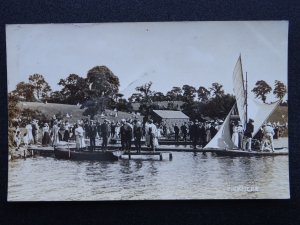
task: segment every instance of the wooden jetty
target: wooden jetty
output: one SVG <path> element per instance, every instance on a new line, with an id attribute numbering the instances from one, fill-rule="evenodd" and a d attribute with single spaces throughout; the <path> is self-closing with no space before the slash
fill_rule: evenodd
<path id="1" fill-rule="evenodd" d="M 170 162 L 173 158 L 173 157 L 172 153 L 168 152 L 145 152 L 147 151 L 141 152 L 137 152 L 127 151 L 129 152 L 124 152 L 121 156 L 120 154 L 120 158 L 123 158 L 123 156 L 128 156 L 129 161 L 131 158 L 132 160 L 132 156 L 159 156 L 159 160 L 162 161 L 163 159 L 163 153 L 164 153 L 168 154 Z"/>
<path id="2" fill-rule="evenodd" d="M 289 154 L 287 148 L 275 148 L 275 152 L 265 151 L 253 151 L 249 152 L 238 149 L 217 149 L 213 148 L 207 149 L 200 148 L 194 149 L 189 146 L 160 146 L 156 148 L 154 153 L 149 147 L 143 146 L 140 153 L 135 152 L 138 150 L 134 147 L 131 148 L 130 154 L 127 152 L 122 155 L 124 156 L 132 158 L 131 156 L 144 156 L 148 155 L 149 156 L 153 155 L 154 156 L 158 156 L 160 160 L 163 153 L 180 152 L 203 153 L 211 153 L 215 154 L 219 156 L 240 157 L 267 156 L 281 156 Z M 27 149 L 31 153 L 30 155 L 54 156 L 54 147 L 31 146 Z M 117 145 L 108 145 L 108 151 L 112 152 L 121 150 L 121 146 L 117 144 Z M 96 151 L 102 150 L 100 146 L 96 146 Z M 74 149 L 74 145 L 70 144 L 69 148 Z M 172 158 L 172 154 L 169 155 L 169 159 Z M 88 148 L 86 148 L 85 151 L 88 151 Z M 67 146 L 64 147 L 67 148 Z"/>

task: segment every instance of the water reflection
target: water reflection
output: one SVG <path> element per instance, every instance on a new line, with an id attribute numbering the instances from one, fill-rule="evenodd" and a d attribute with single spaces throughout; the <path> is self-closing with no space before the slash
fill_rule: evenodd
<path id="1" fill-rule="evenodd" d="M 272 197 L 283 198 L 289 196 L 288 167 L 288 157 L 284 156 L 272 157 L 222 157 L 209 153 L 205 154 L 199 153 L 173 153 L 173 161 L 166 160 L 160 161 L 149 158 L 129 160 L 125 159 L 114 162 L 79 162 L 40 157 L 30 158 L 25 161 L 19 160 L 9 163 L 8 200 L 29 200 L 33 201 L 44 200 L 109 200 L 132 199 L 198 199 L 221 198 L 261 198 Z M 252 193 L 238 192 L 230 192 L 225 188 L 229 186 L 249 185 L 255 183 L 259 188 L 259 192 Z"/>

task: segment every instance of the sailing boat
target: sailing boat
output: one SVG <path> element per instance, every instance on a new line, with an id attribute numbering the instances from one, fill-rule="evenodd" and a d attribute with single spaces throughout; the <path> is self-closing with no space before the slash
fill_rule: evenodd
<path id="1" fill-rule="evenodd" d="M 216 135 L 214 137 L 203 149 L 215 149 L 221 151 L 216 151 L 217 153 L 221 153 L 225 155 L 276 155 L 287 154 L 287 151 L 283 152 L 276 151 L 275 153 L 269 152 L 251 152 L 243 151 L 236 146 L 233 142 L 231 138 L 230 125 L 231 119 L 236 111 L 238 112 L 238 116 L 240 120 L 244 131 L 248 118 L 252 118 L 254 121 L 254 128 L 253 137 L 257 133 L 263 124 L 270 116 L 276 108 L 280 101 L 274 102 L 276 103 L 267 104 L 259 102 L 254 99 L 249 99 L 247 92 L 247 77 L 245 82 L 243 74 L 242 63 L 241 56 L 239 56 L 233 72 L 232 80 L 233 82 L 233 89 L 236 100 L 236 104 L 233 106 Z"/>

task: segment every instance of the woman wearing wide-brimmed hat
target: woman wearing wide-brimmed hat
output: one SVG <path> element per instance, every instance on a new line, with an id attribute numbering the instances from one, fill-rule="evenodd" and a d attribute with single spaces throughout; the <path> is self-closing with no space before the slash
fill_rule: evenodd
<path id="1" fill-rule="evenodd" d="M 50 140 L 49 128 L 48 123 L 45 123 L 42 129 L 42 145 L 44 146 L 48 146 L 50 143 L 51 138 Z"/>

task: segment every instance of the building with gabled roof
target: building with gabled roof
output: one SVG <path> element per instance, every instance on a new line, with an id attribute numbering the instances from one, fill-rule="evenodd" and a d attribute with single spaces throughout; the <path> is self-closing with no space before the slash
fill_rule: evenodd
<path id="1" fill-rule="evenodd" d="M 151 116 L 153 118 L 154 122 L 163 123 L 168 124 L 166 125 L 171 126 L 175 124 L 175 123 L 180 126 L 181 125 L 185 122 L 189 122 L 189 118 L 187 115 L 180 111 L 166 110 L 153 110 Z"/>

